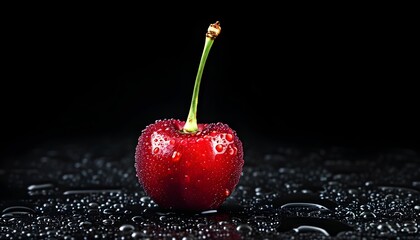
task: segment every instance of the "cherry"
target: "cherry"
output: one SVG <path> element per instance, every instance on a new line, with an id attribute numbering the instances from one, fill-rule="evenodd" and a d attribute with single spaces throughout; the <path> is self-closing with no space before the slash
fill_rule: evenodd
<path id="1" fill-rule="evenodd" d="M 196 115 L 199 89 L 205 63 L 213 42 L 220 33 L 220 22 L 211 23 L 206 34 L 206 40 L 194 87 L 193 95 L 187 121 L 183 121 L 176 119 L 165 119 L 156 121 L 145 128 L 138 139 L 135 155 L 135 165 L 138 179 L 144 190 L 160 207 L 175 210 L 185 210 L 200 211 L 218 208 L 234 190 L 240 179 L 244 162 L 243 157 L 243 146 L 235 131 L 226 124 L 220 123 L 198 124 Z"/>

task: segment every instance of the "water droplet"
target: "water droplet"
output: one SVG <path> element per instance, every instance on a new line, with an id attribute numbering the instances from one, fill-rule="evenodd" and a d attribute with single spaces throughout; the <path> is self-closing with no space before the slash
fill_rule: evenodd
<path id="1" fill-rule="evenodd" d="M 180 240 L 192 240 L 197 239 L 193 236 L 186 236 L 188 237 L 184 237 Z"/>
<path id="2" fill-rule="evenodd" d="M 28 191 L 43 190 L 41 189 L 52 188 L 53 186 L 53 184 L 49 183 L 45 183 L 47 184 L 41 184 L 31 185 L 27 187 Z"/>
<path id="3" fill-rule="evenodd" d="M 80 222 L 79 225 L 81 228 L 88 228 L 93 224 L 91 222 L 87 221 L 82 221 L 84 222 Z"/>
<path id="4" fill-rule="evenodd" d="M 189 183 L 190 182 L 190 178 L 189 175 L 185 175 L 184 178 L 185 183 Z"/>
<path id="5" fill-rule="evenodd" d="M 22 217 L 32 216 L 35 212 L 36 211 L 31 208 L 23 206 L 12 206 L 7 208 L 6 208 L 1 212 L 4 213 L 0 216 L 3 218 L 9 218 L 9 220 L 11 220 L 17 217 L 17 218 Z"/>
<path id="6" fill-rule="evenodd" d="M 157 147 L 156 146 L 153 150 L 153 153 L 156 154 L 158 153 L 160 149 Z"/>
<path id="7" fill-rule="evenodd" d="M 233 140 L 233 135 L 231 134 L 226 134 L 226 140 L 230 142 Z"/>
<path id="8" fill-rule="evenodd" d="M 247 224 L 239 224 L 241 225 L 237 226 L 236 230 L 239 232 L 244 233 L 251 234 L 252 230 L 253 230 L 252 227 Z"/>
<path id="9" fill-rule="evenodd" d="M 108 209 L 104 209 L 103 212 L 105 214 L 113 214 L 114 212 L 114 210 L 112 209 L 106 208 Z"/>
<path id="10" fill-rule="evenodd" d="M 114 220 L 110 219 L 104 219 L 102 222 L 103 224 L 107 226 L 110 225 L 114 224 Z"/>
<path id="11" fill-rule="evenodd" d="M 31 208 L 24 206 L 10 206 L 12 207 L 8 207 L 3 210 L 2 213 L 15 212 L 20 212 L 35 213 L 35 212 L 36 211 Z"/>
<path id="12" fill-rule="evenodd" d="M 176 214 L 173 212 L 156 212 L 156 215 L 161 216 L 167 216 L 172 214 Z"/>
<path id="13" fill-rule="evenodd" d="M 227 197 L 231 194 L 230 193 L 229 189 L 225 189 L 224 195 Z"/>
<path id="14" fill-rule="evenodd" d="M 374 185 L 375 184 L 371 181 L 366 181 L 365 184 L 366 187 L 370 187 Z"/>
<path id="15" fill-rule="evenodd" d="M 319 218 L 313 217 L 286 217 L 282 222 L 277 228 L 277 231 L 282 232 L 286 232 L 293 231 L 298 226 L 307 226 L 320 228 L 318 230 L 322 229 L 326 231 L 330 236 L 335 236 L 341 232 L 352 231 L 353 227 L 338 221 L 330 219 Z M 311 230 L 317 231 L 317 229 L 313 229 Z M 300 232 L 305 230 L 304 228 Z"/>
<path id="16" fill-rule="evenodd" d="M 235 155 L 237 152 L 237 148 L 231 144 L 231 145 L 228 146 L 228 150 L 227 150 L 229 155 Z"/>
<path id="17" fill-rule="evenodd" d="M 219 144 L 217 146 L 216 144 L 216 149 L 218 152 L 222 152 L 223 150 L 223 145 Z"/>
<path id="18" fill-rule="evenodd" d="M 228 149 L 228 154 L 230 155 L 234 155 L 235 152 L 233 148 L 229 146 Z"/>
<path id="19" fill-rule="evenodd" d="M 88 204 L 89 208 L 98 208 L 99 204 L 94 202 Z"/>
<path id="20" fill-rule="evenodd" d="M 146 234 L 142 232 L 141 232 L 136 231 L 132 233 L 131 236 L 133 239 L 141 239 L 147 236 L 146 235 Z"/>
<path id="21" fill-rule="evenodd" d="M 325 210 L 329 210 L 328 208 L 324 206 L 319 204 L 311 203 L 298 202 L 296 203 L 287 203 L 281 206 L 281 208 L 297 208 L 314 209 Z"/>
<path id="22" fill-rule="evenodd" d="M 17 211 L 15 212 L 11 212 L 5 213 L 0 216 L 3 218 L 10 218 L 9 220 L 13 219 L 17 217 L 24 217 L 29 216 L 32 214 L 28 212 L 21 212 Z"/>
<path id="23" fill-rule="evenodd" d="M 376 218 L 376 215 L 374 213 L 367 211 L 363 212 L 360 214 L 360 218 L 361 217 L 365 219 L 372 219 Z"/>
<path id="24" fill-rule="evenodd" d="M 201 214 L 206 215 L 207 214 L 211 214 L 216 213 L 219 211 L 216 209 L 212 209 L 214 210 L 210 210 L 202 211 Z"/>
<path id="25" fill-rule="evenodd" d="M 128 224 L 123 224 L 125 225 L 120 226 L 119 230 L 123 232 L 130 232 L 134 230 L 136 228 L 132 225 Z"/>
<path id="26" fill-rule="evenodd" d="M 144 218 L 141 216 L 133 216 L 131 220 L 134 222 L 140 222 L 144 221 Z"/>
<path id="27" fill-rule="evenodd" d="M 106 193 L 121 193 L 121 190 L 115 189 L 104 189 L 100 190 L 72 190 L 66 191 L 62 194 L 64 195 L 68 195 L 85 194 L 89 194 Z"/>
<path id="28" fill-rule="evenodd" d="M 180 159 L 182 155 L 180 152 L 176 151 L 174 151 L 172 155 L 172 161 L 174 162 L 178 162 Z"/>
<path id="29" fill-rule="evenodd" d="M 330 236 L 328 232 L 324 229 L 319 227 L 303 225 L 293 229 L 296 233 L 303 233 L 314 232 L 321 233 L 326 236 Z"/>

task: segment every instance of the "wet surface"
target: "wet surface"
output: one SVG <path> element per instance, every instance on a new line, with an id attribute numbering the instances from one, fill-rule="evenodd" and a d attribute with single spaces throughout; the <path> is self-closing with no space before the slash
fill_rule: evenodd
<path id="1" fill-rule="evenodd" d="M 420 229 L 420 156 L 418 152 L 408 149 L 390 149 L 378 151 L 365 151 L 335 147 L 311 148 L 307 147 L 276 145 L 254 148 L 245 148 L 245 163 L 241 179 L 235 190 L 221 207 L 198 213 L 174 212 L 159 208 L 143 191 L 136 178 L 134 164 L 134 150 L 137 139 L 129 138 L 88 141 L 71 143 L 53 143 L 37 148 L 22 156 L 3 159 L 7 164 L 0 169 L 0 177 L 2 189 L 0 204 L 0 239 L 81 239 L 186 239 L 291 239 L 329 239 L 390 238 L 419 239 Z"/>

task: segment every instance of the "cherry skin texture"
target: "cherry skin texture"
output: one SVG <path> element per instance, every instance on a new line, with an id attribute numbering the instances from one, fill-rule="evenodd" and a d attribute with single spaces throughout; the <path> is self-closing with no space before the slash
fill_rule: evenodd
<path id="1" fill-rule="evenodd" d="M 139 138 L 135 154 L 135 165 L 138 179 L 144 190 L 160 207 L 175 210 L 201 211 L 211 209 L 217 209 L 234 190 L 239 181 L 244 163 L 242 144 L 236 134 L 228 125 L 221 123 L 198 124 L 198 131 L 194 133 L 184 133 L 182 130 L 186 122 L 174 119 L 156 120 L 145 128 Z"/>

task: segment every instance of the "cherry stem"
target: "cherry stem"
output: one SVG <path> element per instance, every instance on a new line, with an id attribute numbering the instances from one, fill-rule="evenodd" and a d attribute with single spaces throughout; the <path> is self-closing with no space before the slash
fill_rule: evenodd
<path id="1" fill-rule="evenodd" d="M 183 128 L 183 131 L 187 133 L 194 133 L 198 131 L 197 116 L 197 110 L 199 90 L 203 72 L 205 64 L 211 48 L 215 39 L 220 33 L 221 29 L 218 20 L 215 24 L 211 24 L 206 34 L 206 38 L 204 47 L 199 66 L 195 81 L 193 93 L 189 112 L 188 117 L 186 123 Z"/>

